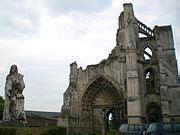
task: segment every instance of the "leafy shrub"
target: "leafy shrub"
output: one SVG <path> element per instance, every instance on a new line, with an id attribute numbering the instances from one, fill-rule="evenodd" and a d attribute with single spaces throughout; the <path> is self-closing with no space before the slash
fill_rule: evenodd
<path id="1" fill-rule="evenodd" d="M 116 135 L 118 133 L 116 132 L 118 131 L 114 130 L 110 129 L 112 130 L 106 131 L 105 135 Z M 102 130 L 95 130 L 90 134 L 93 135 L 101 135 L 102 134 Z"/>
<path id="2" fill-rule="evenodd" d="M 47 134 L 48 130 L 44 128 L 18 128 L 16 132 L 16 135 L 48 135 L 48 132 Z"/>
<path id="3" fill-rule="evenodd" d="M 16 128 L 12 128 L 4 127 L 0 127 L 0 135 L 16 135 Z"/>
<path id="4" fill-rule="evenodd" d="M 111 131 L 107 131 L 106 135 L 116 135 L 117 133 L 117 131 L 115 130 L 109 130 Z"/>
<path id="5" fill-rule="evenodd" d="M 94 130 L 91 135 L 101 135 L 102 134 L 102 130 Z"/>
<path id="6" fill-rule="evenodd" d="M 66 128 L 62 127 L 55 127 L 53 128 L 49 128 L 48 131 L 48 135 L 66 135 Z"/>
<path id="7" fill-rule="evenodd" d="M 66 135 L 66 128 L 60 127 L 55 127 L 41 128 L 43 127 L 37 128 L 22 128 L 6 127 L 0 127 L 0 135 Z"/>
<path id="8" fill-rule="evenodd" d="M 2 120 L 3 114 L 4 104 L 4 100 L 2 96 L 0 96 L 0 120 Z"/>

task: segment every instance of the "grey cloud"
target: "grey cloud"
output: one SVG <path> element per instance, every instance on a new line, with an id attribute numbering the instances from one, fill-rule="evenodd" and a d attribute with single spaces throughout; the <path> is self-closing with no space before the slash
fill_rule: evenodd
<path id="1" fill-rule="evenodd" d="M 138 13 L 139 17 L 143 20 L 145 21 L 149 15 L 155 17 L 155 19 L 153 23 L 159 23 L 157 24 L 167 23 L 171 23 L 173 22 L 172 21 L 176 22 L 178 17 L 178 15 L 180 8 L 180 4 L 178 0 L 165 1 L 163 0 L 153 0 L 148 2 L 151 2 L 149 3 L 146 1 L 135 3 L 134 6 L 135 14 Z M 170 20 L 171 22 L 169 22 Z"/>
<path id="2" fill-rule="evenodd" d="M 30 1 L 26 1 L 20 0 L 19 1 L 9 0 L 3 1 L 5 0 L 0 0 L 0 11 L 1 9 L 0 16 L 0 28 L 1 30 L 0 35 L 1 39 L 3 37 L 10 37 L 26 35 L 28 34 L 28 35 L 33 33 L 37 31 L 38 27 L 38 21 L 40 14 L 39 10 L 40 10 L 38 5 L 36 6 L 35 4 L 37 3 L 30 3 Z"/>
<path id="3" fill-rule="evenodd" d="M 99 11 L 103 9 L 108 6 L 111 2 L 111 0 L 46 0 L 45 5 L 46 3 L 46 5 L 50 10 L 51 11 L 55 13 L 56 14 L 68 13 L 73 11 L 78 12 L 85 12 L 87 13 Z"/>
<path id="4" fill-rule="evenodd" d="M 43 0 L 45 1 L 39 0 L 35 0 L 37 1 L 31 0 L 25 0 L 27 1 L 21 0 L 0 0 L 0 11 L 1 9 L 0 16 L 0 30 L 1 28 L 0 36 L 1 38 L 5 37 L 10 38 L 20 36 L 18 37 L 27 36 L 25 35 L 30 36 L 38 32 L 40 23 L 39 21 L 43 14 L 46 14 L 48 10 L 52 16 L 52 14 L 58 15 L 75 11 L 76 12 L 84 12 L 88 13 L 97 11 L 101 10 L 110 4 L 111 0 L 93 0 L 89 1 L 85 0 Z"/>

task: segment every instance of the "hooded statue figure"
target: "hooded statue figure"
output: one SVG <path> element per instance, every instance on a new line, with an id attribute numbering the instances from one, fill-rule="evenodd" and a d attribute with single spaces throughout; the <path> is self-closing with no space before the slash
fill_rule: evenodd
<path id="1" fill-rule="evenodd" d="M 25 87 L 24 81 L 23 79 L 23 75 L 22 75 L 18 73 L 18 69 L 16 65 L 12 65 L 10 69 L 9 75 L 7 75 L 5 86 L 5 100 L 3 116 L 3 122 L 5 123 L 9 122 L 13 122 L 15 121 L 23 124 L 23 125 L 28 122 L 26 122 L 26 117 L 24 109 L 24 98 L 23 94 L 22 94 Z"/>

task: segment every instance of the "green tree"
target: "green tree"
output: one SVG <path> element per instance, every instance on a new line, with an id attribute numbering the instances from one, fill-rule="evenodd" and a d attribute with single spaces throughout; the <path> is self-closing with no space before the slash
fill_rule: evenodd
<path id="1" fill-rule="evenodd" d="M 2 120 L 3 114 L 4 104 L 4 100 L 2 96 L 0 96 L 0 120 Z"/>

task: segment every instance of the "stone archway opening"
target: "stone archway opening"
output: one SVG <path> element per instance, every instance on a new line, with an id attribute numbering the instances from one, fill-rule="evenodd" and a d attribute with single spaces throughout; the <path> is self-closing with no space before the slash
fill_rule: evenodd
<path id="1" fill-rule="evenodd" d="M 144 56 L 145 60 L 150 60 L 152 58 L 153 52 L 152 54 L 152 49 L 148 46 L 146 46 L 144 50 Z"/>
<path id="2" fill-rule="evenodd" d="M 122 107 L 123 102 L 123 98 L 122 94 L 119 93 L 117 89 L 111 82 L 106 79 L 102 77 L 100 77 L 94 81 L 86 90 L 82 99 L 82 122 L 84 127 L 86 128 L 93 129 L 97 129 L 102 130 L 102 129 L 106 130 L 110 129 L 111 125 L 110 122 L 113 118 L 113 126 L 121 121 L 123 121 L 121 116 L 124 116 L 119 112 L 124 112 Z M 112 119 L 110 120 L 108 119 L 112 116 Z"/>
<path id="3" fill-rule="evenodd" d="M 158 83 L 159 77 L 158 79 L 157 72 L 153 69 L 155 68 L 150 67 L 148 68 L 144 71 L 145 84 L 146 88 L 146 94 L 155 94 L 158 90 Z"/>
<path id="4" fill-rule="evenodd" d="M 112 108 L 107 112 L 106 116 L 107 120 L 106 118 L 106 124 L 107 130 L 114 129 L 116 128 L 115 117 L 115 110 L 116 109 Z"/>
<path id="5" fill-rule="evenodd" d="M 147 119 L 149 123 L 155 122 L 159 122 L 161 119 L 161 110 L 160 106 L 156 103 L 154 102 L 152 102 L 148 104 L 147 107 Z"/>

